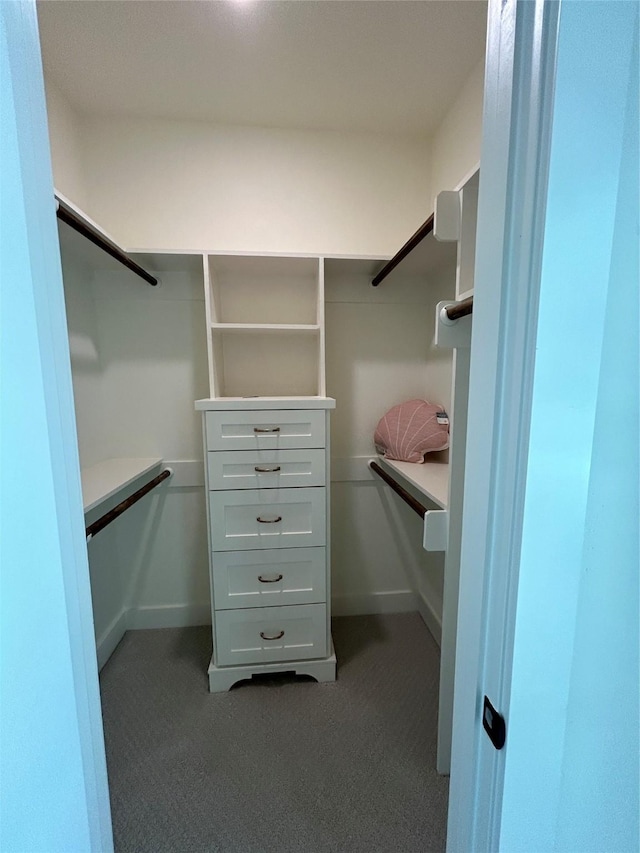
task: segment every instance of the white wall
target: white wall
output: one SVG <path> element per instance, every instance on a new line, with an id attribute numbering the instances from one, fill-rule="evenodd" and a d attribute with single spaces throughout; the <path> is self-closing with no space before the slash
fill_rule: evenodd
<path id="1" fill-rule="evenodd" d="M 93 271 L 90 261 L 82 251 L 82 238 L 64 224 L 58 224 L 60 241 L 67 321 L 74 393 L 80 462 L 83 469 L 105 459 L 105 446 L 108 436 L 103 400 L 103 369 L 101 364 L 97 314 L 92 288 Z"/>
<path id="2" fill-rule="evenodd" d="M 181 269 L 161 271 L 162 287 L 152 289 L 123 268 L 95 269 L 111 261 L 61 224 L 63 269 L 79 445 L 82 468 L 112 457 L 161 457 L 175 469 L 175 476 L 94 537 L 88 545 L 95 632 L 101 664 L 127 628 L 202 623 L 209 619 L 208 571 L 200 421 L 192 401 L 207 394 L 208 386 L 202 267 L 199 257 Z M 90 521 L 102 514 L 94 510 Z M 105 511 L 118 501 L 112 499 Z"/>
<path id="3" fill-rule="evenodd" d="M 405 277 L 396 272 L 377 288 L 371 286 L 372 273 L 364 271 L 379 268 L 380 264 L 327 260 L 325 275 L 325 299 L 327 392 L 338 399 L 340 404 L 332 416 L 332 452 L 335 457 L 361 456 L 372 453 L 374 427 L 388 408 L 409 399 L 423 396 L 448 408 L 451 396 L 451 351 L 435 348 L 435 306 L 440 299 L 453 298 L 455 283 L 455 265 L 427 277 Z"/>
<path id="4" fill-rule="evenodd" d="M 372 254 L 392 254 L 428 215 L 431 196 L 429 180 L 429 147 L 427 141 L 366 134 L 222 127 L 207 124 L 123 118 L 87 118 L 83 138 L 92 213 L 96 220 L 128 247 L 235 251 Z"/>
<path id="5" fill-rule="evenodd" d="M 484 57 L 471 74 L 445 116 L 431 142 L 431 159 L 430 163 L 431 189 L 434 198 L 440 191 L 454 189 L 474 168 L 479 162 L 481 146 L 484 76 Z"/>
<path id="6" fill-rule="evenodd" d="M 85 211 L 90 212 L 87 191 L 83 153 L 84 146 L 82 118 L 72 107 L 61 91 L 50 79 L 45 79 L 45 86 L 50 145 L 55 188 Z"/>
<path id="7" fill-rule="evenodd" d="M 443 554 L 427 553 L 422 549 L 422 522 L 392 491 L 369 471 L 366 461 L 375 455 L 373 436 L 378 421 L 391 406 L 413 398 L 424 398 L 451 407 L 451 352 L 435 348 L 435 305 L 441 299 L 452 298 L 455 285 L 455 264 L 427 275 L 409 276 L 396 272 L 376 289 L 371 287 L 371 274 L 380 264 L 328 260 L 325 269 L 327 393 L 337 399 L 336 411 L 332 413 L 332 589 L 335 612 L 376 612 L 419 608 L 438 637 L 443 597 Z"/>
<path id="8" fill-rule="evenodd" d="M 104 453 L 108 457 L 161 457 L 176 470 L 173 478 L 134 507 L 112 526 L 122 573 L 122 599 L 129 627 L 146 627 L 206 622 L 209 618 L 208 566 L 200 415 L 194 411 L 194 400 L 208 395 L 208 381 L 202 262 L 197 257 L 192 269 L 162 270 L 160 289 L 149 287 L 125 271 L 97 271 L 93 283 L 103 372 L 102 391 L 109 431 Z"/>
<path id="9" fill-rule="evenodd" d="M 420 611 L 439 642 L 443 597 L 444 554 L 425 552 L 422 547 L 423 522 L 384 483 L 368 471 L 363 458 L 359 464 L 354 464 L 346 480 L 332 480 L 332 591 L 333 611 L 335 615 L 362 613 Z M 337 476 L 343 470 L 336 465 Z"/>
<path id="10" fill-rule="evenodd" d="M 432 210 L 434 196 L 441 190 L 454 188 L 480 160 L 484 73 L 484 58 L 472 72 L 431 140 L 366 134 L 215 126 L 205 123 L 113 117 L 80 117 L 50 78 L 45 82 L 54 177 L 57 188 L 86 211 L 121 242 L 129 247 L 352 254 L 393 254 Z"/>
<path id="11" fill-rule="evenodd" d="M 127 271 L 97 271 L 93 280 L 93 295 L 95 300 L 103 378 L 103 400 L 109 423 L 109 436 L 105 448 L 107 456 L 161 456 L 167 459 L 193 459 L 202 457 L 202 441 L 199 417 L 193 407 L 194 400 L 207 395 L 208 380 L 202 271 L 161 271 L 161 288 L 152 288 Z M 201 268 L 201 258 L 196 258 L 197 267 Z"/>

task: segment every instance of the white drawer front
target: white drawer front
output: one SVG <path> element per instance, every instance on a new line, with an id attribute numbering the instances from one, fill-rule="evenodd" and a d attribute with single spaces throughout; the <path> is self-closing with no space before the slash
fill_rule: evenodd
<path id="1" fill-rule="evenodd" d="M 325 447 L 325 432 L 326 416 L 324 411 L 310 410 L 266 410 L 262 411 L 219 411 L 206 413 L 207 450 L 252 450 L 256 449 L 321 448 Z"/>
<path id="2" fill-rule="evenodd" d="M 324 488 L 279 489 L 211 492 L 209 496 L 212 545 L 214 551 L 320 546 L 325 544 L 326 524 L 326 493 Z"/>
<path id="3" fill-rule="evenodd" d="M 221 451 L 208 453 L 209 490 L 325 486 L 325 450 L 272 450 L 266 449 L 249 451 Z"/>
<path id="4" fill-rule="evenodd" d="M 309 604 L 297 606 L 216 611 L 215 618 L 215 661 L 218 666 L 225 666 L 318 658 L 327 657 L 327 634 L 326 609 L 324 604 Z"/>
<path id="5" fill-rule="evenodd" d="M 219 552 L 214 554 L 212 560 L 214 602 L 215 610 L 254 607 L 289 605 L 326 602 L 326 551 L 324 547 L 315 548 L 275 549 L 260 551 Z"/>

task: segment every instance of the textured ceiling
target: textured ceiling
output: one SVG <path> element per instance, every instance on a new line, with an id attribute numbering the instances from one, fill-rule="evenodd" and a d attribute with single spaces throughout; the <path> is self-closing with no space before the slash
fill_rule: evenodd
<path id="1" fill-rule="evenodd" d="M 272 127 L 330 129 L 428 135 L 434 131 L 451 102 L 485 51 L 486 3 L 481 0 L 225 0 L 43 0 L 38 5 L 43 58 L 46 72 L 78 110 L 86 114 L 113 114 Z"/>

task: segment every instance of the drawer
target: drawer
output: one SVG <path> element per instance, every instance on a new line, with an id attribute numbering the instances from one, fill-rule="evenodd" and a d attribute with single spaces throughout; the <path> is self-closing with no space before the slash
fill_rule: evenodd
<path id="1" fill-rule="evenodd" d="M 216 610 L 253 607 L 322 603 L 326 601 L 326 549 L 322 547 L 315 548 L 275 549 L 260 551 L 219 552 L 213 555 L 212 564 L 214 603 Z"/>
<path id="2" fill-rule="evenodd" d="M 209 490 L 275 488 L 325 486 L 326 453 L 321 449 L 285 450 L 259 449 L 248 451 L 221 451 L 208 453 Z"/>
<path id="3" fill-rule="evenodd" d="M 276 489 L 209 492 L 209 505 L 212 545 L 213 551 L 227 551 L 232 550 L 321 546 L 325 544 L 326 524 L 326 490 L 322 488 L 303 488 L 299 489 Z"/>
<path id="4" fill-rule="evenodd" d="M 319 448 L 325 447 L 326 413 L 322 410 L 260 410 L 256 411 L 215 411 L 206 413 L 206 438 L 208 450 L 233 450 Z"/>
<path id="5" fill-rule="evenodd" d="M 327 625 L 325 604 L 308 604 L 308 605 L 216 611 L 215 618 L 215 663 L 219 666 L 226 666 L 319 658 L 327 657 Z"/>

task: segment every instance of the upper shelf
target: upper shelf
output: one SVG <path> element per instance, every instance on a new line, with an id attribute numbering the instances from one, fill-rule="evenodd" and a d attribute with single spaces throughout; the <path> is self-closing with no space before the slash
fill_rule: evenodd
<path id="1" fill-rule="evenodd" d="M 201 277 L 203 273 L 203 253 L 194 251 L 156 250 L 127 249 L 128 255 L 140 265 L 150 268 L 156 273 L 187 273 Z"/>
<path id="2" fill-rule="evenodd" d="M 98 248 L 152 286 L 158 286 L 158 279 L 149 273 L 135 261 L 101 228 L 82 211 L 62 195 L 56 192 L 55 194 L 57 218 Z"/>
<path id="3" fill-rule="evenodd" d="M 458 242 L 464 238 L 466 231 L 472 230 L 474 240 L 463 240 L 472 256 L 463 263 L 473 274 L 475 243 L 475 235 L 479 182 L 479 164 L 455 189 L 439 193 L 436 199 L 435 210 L 391 259 L 382 266 L 372 280 L 372 285 L 377 286 L 401 264 L 403 273 L 422 275 L 432 271 L 450 262 L 455 264 L 458 259 Z M 461 294 L 470 295 L 473 283 L 456 281 L 456 295 L 459 299 Z"/>
<path id="4" fill-rule="evenodd" d="M 139 478 L 152 472 L 157 473 L 162 463 L 162 458 L 113 458 L 101 462 L 82 470 L 81 475 L 84 511 L 86 514 L 119 493 L 123 492 Z"/>
<path id="5" fill-rule="evenodd" d="M 392 461 L 380 456 L 379 460 L 381 464 L 391 470 L 440 507 L 446 510 L 448 503 L 449 477 L 449 464 L 445 461 L 427 461 L 421 464 L 408 462 Z"/>
<path id="6" fill-rule="evenodd" d="M 438 241 L 434 235 L 434 213 L 427 219 L 392 258 L 379 270 L 372 280 L 372 285 L 377 286 L 402 264 L 402 272 L 418 275 L 427 273 L 448 263 L 455 263 L 457 252 L 455 243 Z"/>

